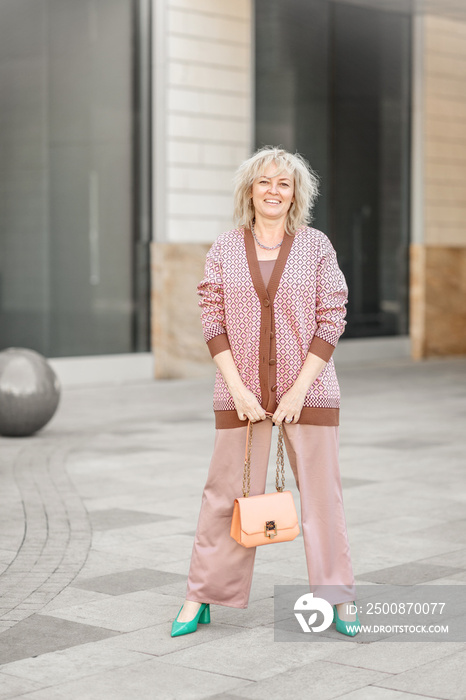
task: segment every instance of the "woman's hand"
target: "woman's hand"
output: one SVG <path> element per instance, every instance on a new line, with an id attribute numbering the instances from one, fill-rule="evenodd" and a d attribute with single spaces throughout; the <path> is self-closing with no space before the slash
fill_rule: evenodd
<path id="1" fill-rule="evenodd" d="M 319 357 L 309 352 L 298 377 L 292 386 L 282 397 L 272 419 L 274 423 L 279 424 L 283 422 L 289 424 L 298 422 L 303 406 L 306 395 L 309 389 L 326 366 L 326 361 Z"/>
<path id="2" fill-rule="evenodd" d="M 298 422 L 303 406 L 307 391 L 297 381 L 282 397 L 274 414 L 272 419 L 275 424 L 280 424 L 284 422 L 287 424 Z"/>
<path id="3" fill-rule="evenodd" d="M 239 387 L 232 391 L 232 397 L 234 401 L 238 416 L 241 421 L 248 419 L 254 422 L 261 421 L 266 418 L 266 412 L 261 406 L 253 393 L 243 385 L 242 387 Z"/>
<path id="4" fill-rule="evenodd" d="M 266 412 L 260 405 L 256 397 L 244 384 L 235 365 L 232 354 L 230 349 L 218 353 L 214 357 L 214 361 L 221 373 L 227 385 L 233 399 L 238 416 L 241 421 L 248 419 L 254 422 L 266 419 Z"/>

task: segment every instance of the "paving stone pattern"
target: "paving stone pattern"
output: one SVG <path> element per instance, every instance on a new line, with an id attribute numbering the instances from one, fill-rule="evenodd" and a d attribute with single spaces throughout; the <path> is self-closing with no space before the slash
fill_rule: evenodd
<path id="1" fill-rule="evenodd" d="M 421 697 L 455 700 L 466 699 L 466 642 L 364 643 L 326 629 L 325 640 L 310 643 L 274 642 L 274 584 L 307 584 L 302 536 L 284 546 L 258 548 L 249 608 L 242 610 L 212 605 L 212 622 L 190 635 L 172 639 L 169 630 L 184 597 L 195 528 L 214 438 L 212 403 L 213 378 L 72 389 L 64 392 L 56 417 L 42 432 L 29 438 L 0 440 L 0 699 L 55 700 L 109 700 L 284 699 L 400 700 Z M 415 363 L 398 360 L 337 367 L 342 391 L 340 449 L 345 511 L 357 584 L 421 584 L 466 586 L 466 358 Z M 287 465 L 287 482 L 299 507 L 299 496 Z M 273 489 L 273 469 L 269 470 L 268 488 Z"/>
<path id="2" fill-rule="evenodd" d="M 71 583 L 84 564 L 91 544 L 91 532 L 88 514 L 65 469 L 67 449 L 39 439 L 26 440 L 26 446 L 18 450 L 12 465 L 9 487 L 1 492 L 2 531 L 1 536 L 3 544 L 8 546 L 17 535 L 20 542 L 17 551 L 11 551 L 11 560 L 7 562 L 0 576 L 0 631 L 4 631 L 42 608 L 67 586 Z"/>

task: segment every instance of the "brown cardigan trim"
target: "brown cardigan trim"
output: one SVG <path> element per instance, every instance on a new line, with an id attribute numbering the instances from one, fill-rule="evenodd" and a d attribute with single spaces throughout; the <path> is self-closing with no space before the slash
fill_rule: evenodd
<path id="1" fill-rule="evenodd" d="M 339 408 L 324 408 L 304 407 L 301 412 L 298 424 L 308 425 L 331 426 L 339 426 Z M 241 421 L 238 417 L 236 410 L 220 410 L 214 411 L 215 417 L 215 429 L 227 429 L 245 427 L 247 426 L 247 420 Z"/>
<path id="2" fill-rule="evenodd" d="M 336 347 L 318 337 L 314 336 L 309 348 L 309 352 L 319 357 L 327 362 L 330 360 Z"/>
<path id="3" fill-rule="evenodd" d="M 209 340 L 207 344 L 209 350 L 212 358 L 217 354 L 223 351 L 230 349 L 230 344 L 226 333 L 222 333 Z"/>
<path id="4" fill-rule="evenodd" d="M 252 281 L 256 292 L 261 303 L 261 324 L 259 350 L 259 376 L 263 409 L 272 412 L 276 407 L 276 395 L 272 388 L 276 383 L 276 367 L 275 336 L 273 306 L 274 300 L 294 239 L 291 235 L 285 234 L 267 289 L 265 287 L 258 260 L 253 236 L 249 228 L 244 228 L 244 237 L 247 260 Z"/>
<path id="5" fill-rule="evenodd" d="M 298 423 L 303 424 L 326 426 L 339 426 L 339 408 L 327 408 L 303 407 Z"/>

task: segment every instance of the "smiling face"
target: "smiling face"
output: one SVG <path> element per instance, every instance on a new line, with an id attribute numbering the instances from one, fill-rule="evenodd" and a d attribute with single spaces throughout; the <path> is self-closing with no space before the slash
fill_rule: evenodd
<path id="1" fill-rule="evenodd" d="M 269 219 L 275 219 L 286 218 L 286 215 L 294 199 L 294 177 L 286 171 L 276 174 L 277 169 L 274 163 L 271 163 L 258 178 L 255 179 L 252 186 L 252 198 L 255 210 L 256 217 L 263 217 Z"/>

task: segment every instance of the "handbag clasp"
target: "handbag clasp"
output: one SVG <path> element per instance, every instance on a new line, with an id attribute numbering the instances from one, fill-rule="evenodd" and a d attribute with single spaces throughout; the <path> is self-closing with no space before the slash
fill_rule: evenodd
<path id="1" fill-rule="evenodd" d="M 277 534 L 277 529 L 275 520 L 270 520 L 272 521 L 266 521 L 265 524 L 265 536 L 271 538 L 275 537 Z"/>

